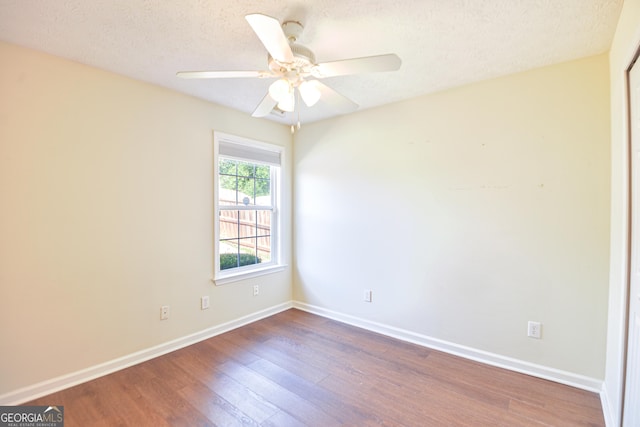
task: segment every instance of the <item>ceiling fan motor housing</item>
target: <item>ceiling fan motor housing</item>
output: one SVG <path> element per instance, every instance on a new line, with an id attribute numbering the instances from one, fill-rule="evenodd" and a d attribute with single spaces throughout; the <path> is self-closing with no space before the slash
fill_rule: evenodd
<path id="1" fill-rule="evenodd" d="M 311 72 L 311 68 L 315 65 L 315 55 L 310 49 L 302 45 L 293 43 L 290 47 L 294 57 L 293 63 L 289 64 L 281 63 L 277 61 L 270 55 L 268 57 L 268 62 L 270 70 L 279 74 L 289 71 L 296 71 L 299 73 L 307 74 Z"/>
<path id="2" fill-rule="evenodd" d="M 282 25 L 283 32 L 288 40 L 292 43 L 296 41 L 300 36 L 304 28 L 300 22 L 296 21 L 285 21 Z"/>
<path id="3" fill-rule="evenodd" d="M 309 72 L 311 67 L 315 65 L 315 56 L 310 49 L 302 45 L 296 43 L 302 33 L 304 27 L 299 21 L 285 21 L 282 25 L 283 32 L 288 41 L 294 57 L 294 60 L 289 69 L 298 71 L 299 72 Z"/>
<path id="4" fill-rule="evenodd" d="M 294 56 L 294 63 L 296 67 L 303 69 L 315 65 L 315 56 L 311 50 L 304 46 L 295 43 L 290 45 L 292 51 Z"/>

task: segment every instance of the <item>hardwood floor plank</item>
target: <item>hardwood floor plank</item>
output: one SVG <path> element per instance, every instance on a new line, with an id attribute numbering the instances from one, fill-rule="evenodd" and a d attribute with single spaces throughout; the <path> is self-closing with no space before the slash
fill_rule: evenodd
<path id="1" fill-rule="evenodd" d="M 210 420 L 214 425 L 222 427 L 257 426 L 261 425 L 248 415 L 241 411 L 239 407 L 227 401 L 203 384 L 194 384 L 178 390 L 178 394 L 191 403 L 191 405 Z"/>
<path id="2" fill-rule="evenodd" d="M 159 378 L 155 378 L 145 383 L 136 385 L 145 404 L 145 409 L 153 411 L 163 419 L 171 426 L 213 426 L 214 424 L 187 401 L 178 394 L 177 390 L 168 388 L 163 380 Z"/>
<path id="3" fill-rule="evenodd" d="M 335 419 L 303 398 L 281 386 L 256 373 L 247 367 L 232 361 L 230 361 L 219 367 L 232 378 L 241 383 L 246 384 L 255 393 L 263 397 L 280 409 L 291 415 L 295 418 L 309 425 L 328 426 L 337 426 L 341 424 Z"/>
<path id="4" fill-rule="evenodd" d="M 269 401 L 265 396 L 253 391 L 250 384 L 240 381 L 235 380 L 232 376 L 228 375 L 222 364 L 212 379 L 206 382 L 206 386 L 236 407 L 241 411 L 260 423 L 272 416 L 278 411 L 278 408 Z M 229 363 L 236 363 L 230 361 Z"/>
<path id="5" fill-rule="evenodd" d="M 263 359 L 279 366 L 285 366 L 288 371 L 312 383 L 317 383 L 329 375 L 327 371 L 322 369 L 317 368 L 297 358 L 292 355 L 280 350 L 275 346 L 271 345 L 273 342 L 273 338 L 259 348 L 254 349 L 254 352 Z M 257 360 L 255 363 L 261 360 Z"/>
<path id="6" fill-rule="evenodd" d="M 443 381 L 448 381 L 458 386 L 490 391 L 509 398 L 513 398 L 539 405 L 544 403 L 544 395 L 536 390 L 537 386 L 542 388 L 547 381 L 539 379 L 523 374 L 513 372 L 465 359 L 439 352 L 434 352 L 426 362 L 426 367 L 431 375 Z M 448 375 L 453 369 L 458 375 Z"/>
<path id="7" fill-rule="evenodd" d="M 307 425 L 293 417 L 287 413 L 279 410 L 276 414 L 261 424 L 262 427 L 303 427 Z"/>
<path id="8" fill-rule="evenodd" d="M 385 389 L 381 390 L 376 386 L 358 381 L 354 381 L 337 375 L 331 375 L 320 383 L 323 388 L 338 396 L 347 403 L 357 406 L 368 412 L 368 417 L 378 420 L 381 425 L 406 425 L 410 426 L 429 425 L 438 425 L 436 419 L 429 413 L 424 414 L 414 411 L 408 411 L 403 402 L 405 397 L 395 396 L 390 401 Z"/>
<path id="9" fill-rule="evenodd" d="M 107 376 L 34 400 L 28 404 L 65 406 L 65 426 L 259 426 L 263 427 L 338 426 L 476 426 L 527 427 L 556 426 L 605 426 L 599 398 L 596 394 L 461 358 L 401 341 L 297 310 L 292 309 Z"/>
<path id="10" fill-rule="evenodd" d="M 315 383 L 310 382 L 289 371 L 284 365 L 277 365 L 267 360 L 263 360 L 252 363 L 248 367 L 263 376 L 312 403 L 325 412 L 331 414 L 339 420 L 342 424 L 353 425 L 361 424 L 366 420 L 375 421 L 377 419 L 357 406 L 349 403 Z"/>

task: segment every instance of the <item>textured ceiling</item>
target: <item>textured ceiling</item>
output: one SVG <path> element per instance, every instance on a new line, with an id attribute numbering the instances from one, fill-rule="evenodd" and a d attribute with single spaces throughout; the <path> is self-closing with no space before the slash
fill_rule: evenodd
<path id="1" fill-rule="evenodd" d="M 266 51 L 244 18 L 246 14 L 258 12 L 283 20 L 301 21 L 305 27 L 299 42 L 312 49 L 318 62 L 395 52 L 403 61 L 400 71 L 328 78 L 323 82 L 358 103 L 362 109 L 402 100 L 460 85 L 605 52 L 609 49 L 623 0 L 273 0 L 0 0 L 0 39 L 189 94 L 251 114 L 266 92 L 270 79 L 185 80 L 176 78 L 175 73 L 182 70 L 262 70 L 267 68 Z M 302 107 L 302 123 L 337 115 L 327 106 L 320 103 L 311 108 Z M 293 118 L 270 115 L 270 119 L 289 124 Z"/>

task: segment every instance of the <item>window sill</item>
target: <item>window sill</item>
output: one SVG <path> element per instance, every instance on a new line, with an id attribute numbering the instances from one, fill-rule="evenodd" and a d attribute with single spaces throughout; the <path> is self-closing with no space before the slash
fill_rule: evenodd
<path id="1" fill-rule="evenodd" d="M 280 265 L 274 265 L 258 269 L 230 274 L 226 274 L 222 276 L 216 278 L 212 278 L 211 281 L 217 286 L 224 285 L 230 283 L 264 275 L 284 271 L 287 266 L 285 263 Z"/>

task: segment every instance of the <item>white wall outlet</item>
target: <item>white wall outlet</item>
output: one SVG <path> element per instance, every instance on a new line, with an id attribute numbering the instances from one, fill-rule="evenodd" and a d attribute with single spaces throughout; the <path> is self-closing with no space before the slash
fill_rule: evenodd
<path id="1" fill-rule="evenodd" d="M 541 322 L 529 321 L 528 324 L 528 334 L 527 332 L 528 337 L 539 339 L 541 338 Z"/>
<path id="2" fill-rule="evenodd" d="M 255 296 L 259 295 L 260 289 L 259 290 L 259 285 L 255 284 L 257 285 L 253 285 L 253 296 Z"/>
<path id="3" fill-rule="evenodd" d="M 201 310 L 204 310 L 209 308 L 210 307 L 210 303 L 209 296 L 202 296 L 201 299 Z"/>
<path id="4" fill-rule="evenodd" d="M 167 320 L 169 317 L 170 311 L 170 307 L 168 306 L 163 306 L 161 307 L 160 318 L 162 320 Z"/>
<path id="5" fill-rule="evenodd" d="M 365 290 L 364 293 L 364 301 L 367 302 L 372 302 L 372 290 Z"/>

